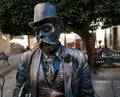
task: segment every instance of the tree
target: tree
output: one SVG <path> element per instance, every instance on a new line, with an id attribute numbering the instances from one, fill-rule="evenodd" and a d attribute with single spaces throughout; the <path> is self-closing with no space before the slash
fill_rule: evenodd
<path id="1" fill-rule="evenodd" d="M 10 33 L 15 35 L 24 34 L 33 34 L 31 28 L 27 25 L 28 23 L 29 22 L 33 20 L 33 8 L 36 3 L 41 2 L 47 1 L 52 3 L 56 5 L 58 10 L 58 14 L 62 19 L 64 22 L 65 26 L 65 30 L 68 29 L 72 31 L 73 31 L 81 36 L 85 44 L 89 60 L 91 58 L 92 52 L 93 54 L 95 50 L 96 51 L 94 47 L 94 42 L 92 38 L 92 36 L 89 32 L 90 29 L 95 27 L 96 29 L 96 26 L 92 26 L 91 28 L 91 24 L 94 23 L 101 21 L 103 22 L 103 24 L 102 28 L 110 27 L 111 26 L 120 24 L 120 17 L 119 19 L 120 13 L 120 0 L 48 0 L 40 0 L 42 1 L 34 0 L 35 1 L 31 0 L 1 0 L 0 3 L 0 26 L 3 33 Z"/>
<path id="2" fill-rule="evenodd" d="M 96 24 L 101 21 L 103 22 L 103 24 L 102 28 L 106 28 L 115 25 L 119 25 L 120 23 L 120 17 L 119 19 L 120 11 L 120 0 L 114 0 L 116 1 L 110 0 L 62 0 L 58 3 L 54 2 L 57 0 L 51 0 L 58 8 L 60 13 L 59 15 L 61 16 L 65 24 L 65 28 L 68 28 L 72 30 L 81 36 L 85 44 L 89 60 L 90 60 L 93 53 L 96 52 L 95 46 L 95 42 L 92 37 L 92 36 L 89 32 L 89 30 L 94 30 L 98 27 L 96 25 L 92 25 L 92 23 L 94 23 Z"/>

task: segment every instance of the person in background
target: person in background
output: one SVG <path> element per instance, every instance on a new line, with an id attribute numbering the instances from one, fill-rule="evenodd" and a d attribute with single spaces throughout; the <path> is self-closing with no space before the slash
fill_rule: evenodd
<path id="1" fill-rule="evenodd" d="M 94 95 L 94 91 L 91 78 L 89 66 L 85 56 L 80 50 L 75 49 L 64 46 L 59 42 L 59 37 L 62 31 L 61 32 L 62 27 L 64 27 L 62 20 L 57 16 L 56 7 L 53 5 L 49 3 L 38 3 L 34 8 L 34 20 L 33 22 L 29 22 L 30 27 L 34 30 L 38 45 L 39 46 L 35 49 L 23 53 L 20 64 L 19 63 L 18 68 L 16 76 L 16 83 L 13 94 L 13 97 L 95 97 Z"/>

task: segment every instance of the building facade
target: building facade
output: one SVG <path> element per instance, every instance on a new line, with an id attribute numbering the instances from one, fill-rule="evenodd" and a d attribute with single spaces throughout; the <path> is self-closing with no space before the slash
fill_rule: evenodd
<path id="1" fill-rule="evenodd" d="M 106 46 L 111 49 L 114 49 L 118 47 L 119 49 L 120 45 L 120 25 L 118 26 L 112 26 L 111 28 L 103 29 L 98 28 L 96 31 L 96 48 L 102 47 L 103 48 Z"/>

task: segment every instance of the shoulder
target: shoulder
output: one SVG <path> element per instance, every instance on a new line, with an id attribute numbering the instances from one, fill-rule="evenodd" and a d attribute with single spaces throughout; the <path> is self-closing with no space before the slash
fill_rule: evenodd
<path id="1" fill-rule="evenodd" d="M 30 57 L 38 51 L 38 49 L 33 49 L 28 51 L 27 51 L 22 54 L 21 58 L 23 61 L 27 61 Z"/>
<path id="2" fill-rule="evenodd" d="M 81 67 L 86 61 L 87 63 L 87 60 L 85 54 L 81 51 L 80 50 L 68 47 L 64 47 L 65 55 L 71 55 L 72 59 L 77 62 L 80 66 Z"/>
<path id="3" fill-rule="evenodd" d="M 75 58 L 75 59 L 78 58 L 85 58 L 85 54 L 81 51 L 80 50 L 68 47 L 64 47 L 65 53 L 65 54 L 69 54 Z"/>

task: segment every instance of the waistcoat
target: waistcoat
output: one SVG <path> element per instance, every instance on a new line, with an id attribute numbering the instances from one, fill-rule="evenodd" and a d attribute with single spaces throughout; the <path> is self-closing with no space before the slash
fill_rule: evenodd
<path id="1" fill-rule="evenodd" d="M 48 87 L 47 82 L 46 82 L 44 72 L 42 66 L 42 62 L 41 51 L 38 50 L 33 57 L 31 62 L 30 71 L 30 78 L 31 88 L 32 86 L 31 91 L 31 96 L 34 97 L 38 97 L 37 95 L 39 95 L 39 97 L 51 97 L 53 96 L 50 96 L 51 90 L 53 92 L 55 91 L 60 92 L 60 95 L 64 93 L 64 95 L 71 95 L 71 96 L 68 97 L 74 97 L 72 95 L 71 85 L 72 69 L 72 61 L 68 63 L 66 63 L 62 60 L 64 59 L 61 59 L 58 73 L 56 80 L 57 81 L 53 84 L 57 84 L 53 86 L 55 86 L 60 84 L 62 85 L 62 89 L 58 89 L 60 88 L 58 87 L 54 89 L 50 90 L 50 92 L 47 92 L 46 94 L 47 96 L 37 93 L 42 90 L 44 89 L 42 88 L 45 86 L 48 88 L 47 89 L 47 90 L 51 88 L 49 87 Z M 45 83 L 43 87 L 42 84 L 42 82 L 41 81 L 44 80 L 43 84 L 44 83 Z M 40 84 L 39 82 L 40 80 L 41 83 Z M 44 94 L 43 91 L 42 93 Z M 64 97 L 63 95 L 62 97 Z M 67 97 L 69 96 L 65 96 Z"/>

